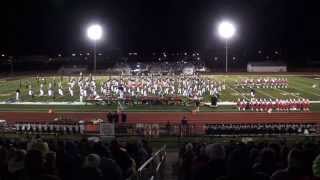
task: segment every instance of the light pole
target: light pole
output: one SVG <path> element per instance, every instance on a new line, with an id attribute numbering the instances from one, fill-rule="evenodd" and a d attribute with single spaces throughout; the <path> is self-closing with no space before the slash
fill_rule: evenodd
<path id="1" fill-rule="evenodd" d="M 228 39 L 226 39 L 226 49 L 225 47 L 226 50 L 225 55 L 226 53 L 225 57 L 226 55 L 225 59 L 226 57 L 226 64 L 225 71 L 227 74 L 228 70 Z"/>
<path id="2" fill-rule="evenodd" d="M 94 24 L 90 26 L 89 26 L 87 30 L 87 35 L 89 39 L 93 41 L 94 45 L 94 51 L 93 53 L 94 63 L 93 70 L 95 74 L 96 72 L 96 47 L 97 41 L 101 39 L 102 37 L 103 32 L 102 27 L 98 24 Z"/>
<path id="3" fill-rule="evenodd" d="M 13 75 L 14 73 L 14 63 L 13 65 L 14 61 L 14 60 L 12 56 L 9 56 L 9 58 L 8 62 L 10 62 L 10 74 Z"/>
<path id="4" fill-rule="evenodd" d="M 234 26 L 231 22 L 225 21 L 224 21 L 220 23 L 218 27 L 218 32 L 221 38 L 225 39 L 226 46 L 225 47 L 225 57 L 226 55 L 225 71 L 227 74 L 228 70 L 228 40 L 232 38 L 234 35 L 236 31 L 235 27 Z"/>
<path id="5" fill-rule="evenodd" d="M 94 65 L 93 70 L 94 68 L 94 75 L 96 72 L 96 41 L 94 41 L 94 47 L 93 52 L 94 50 L 93 54 L 94 58 Z"/>

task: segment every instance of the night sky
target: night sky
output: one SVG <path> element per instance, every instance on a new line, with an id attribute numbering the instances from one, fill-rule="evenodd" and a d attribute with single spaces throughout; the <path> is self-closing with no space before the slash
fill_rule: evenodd
<path id="1" fill-rule="evenodd" d="M 289 54 L 312 54 L 317 51 L 320 46 L 320 26 L 318 5 L 314 1 L 276 0 L 198 0 L 191 1 L 181 0 L 64 0 L 3 0 L 0 9 L 1 19 L 0 52 L 8 52 L 12 54 L 52 54 L 60 52 L 69 52 L 88 49 L 91 45 L 85 36 L 85 26 L 92 22 L 97 22 L 103 24 L 106 31 L 105 39 L 99 45 L 100 50 L 119 49 L 124 51 L 133 50 L 139 50 L 152 51 L 165 49 L 169 50 L 192 49 L 210 49 L 217 50 L 221 49 L 223 42 L 215 34 L 215 25 L 221 20 L 226 18 L 234 21 L 238 29 L 237 35 L 232 42 L 233 48 L 245 51 L 255 51 L 260 48 L 269 49 L 281 49 Z"/>

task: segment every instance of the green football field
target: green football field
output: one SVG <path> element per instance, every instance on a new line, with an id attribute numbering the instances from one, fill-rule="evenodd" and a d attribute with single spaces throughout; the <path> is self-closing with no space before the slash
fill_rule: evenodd
<path id="1" fill-rule="evenodd" d="M 211 75 L 201 76 L 204 78 L 208 78 L 226 83 L 226 89 L 221 92 L 219 102 L 234 102 L 239 98 L 241 99 L 250 97 L 250 88 L 237 88 L 235 85 L 237 80 L 249 78 L 261 78 L 265 76 L 270 78 L 285 77 L 288 79 L 289 87 L 284 89 L 271 88 L 267 89 L 259 88 L 255 89 L 257 98 L 276 99 L 291 99 L 308 98 L 312 103 L 312 111 L 320 111 L 320 104 L 316 101 L 320 101 L 320 75 L 256 75 L 243 74 L 239 75 Z M 66 105 L 54 105 L 10 104 L 10 100 L 15 100 L 15 92 L 18 88 L 21 93 L 21 98 L 22 102 L 73 102 L 79 102 L 79 92 L 76 91 L 74 97 L 67 95 L 63 96 L 58 96 L 54 99 L 51 97 L 38 97 L 40 84 L 35 77 L 27 76 L 20 76 L 18 77 L 6 77 L 0 79 L 0 111 L 46 111 L 50 108 L 54 107 L 58 111 L 66 112 L 67 111 L 113 111 L 117 109 L 116 105 Z M 191 111 L 194 105 L 190 104 L 189 106 L 145 105 L 132 105 L 124 107 L 126 111 Z M 61 81 L 66 94 L 70 76 L 51 76 L 46 78 L 46 84 Z M 221 106 L 218 108 L 213 108 L 205 107 L 201 108 L 201 111 L 236 111 L 235 106 Z M 98 86 L 103 82 L 111 78 L 121 78 L 118 76 L 100 76 L 95 77 Z M 32 99 L 28 94 L 28 85 L 31 83 L 36 96 Z M 209 95 L 204 98 L 204 102 L 209 102 Z M 45 93 L 47 93 L 46 89 L 48 85 L 45 85 Z"/>
<path id="2" fill-rule="evenodd" d="M 289 83 L 288 88 L 258 88 L 260 89 L 255 88 L 257 98 L 277 99 L 290 99 L 307 98 L 312 101 L 320 101 L 320 75 L 299 76 L 295 75 L 284 75 L 280 76 L 272 75 L 264 75 L 270 77 L 286 77 Z M 221 101 L 233 101 L 238 98 L 242 98 L 241 99 L 250 97 L 250 89 L 236 88 L 234 85 L 236 80 L 239 80 L 249 78 L 255 78 L 264 77 L 261 75 L 232 75 L 228 76 L 208 76 L 218 80 L 225 80 L 227 84 L 228 88 L 221 95 Z"/>

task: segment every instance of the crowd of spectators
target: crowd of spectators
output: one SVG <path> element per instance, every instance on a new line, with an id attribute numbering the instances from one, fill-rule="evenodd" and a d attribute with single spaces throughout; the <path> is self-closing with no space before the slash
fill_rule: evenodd
<path id="1" fill-rule="evenodd" d="M 145 140 L 129 140 L 125 143 L 121 143 L 116 140 L 112 140 L 109 144 L 99 141 L 84 139 L 79 141 L 71 140 L 63 140 L 51 139 L 45 140 L 39 137 L 30 139 L 0 139 L 0 180 L 70 180 L 74 179 L 81 180 L 99 180 L 106 179 L 110 180 L 135 179 L 137 173 L 136 169 L 152 155 L 152 149 Z"/>
<path id="2" fill-rule="evenodd" d="M 179 150 L 178 173 L 179 180 L 234 180 L 238 179 L 255 180 L 312 180 L 319 179 L 320 175 L 320 155 L 318 155 L 320 151 L 320 142 L 309 142 L 291 144 L 286 141 L 282 141 L 279 143 L 255 142 L 237 142 L 233 141 L 223 144 L 187 143 Z"/>

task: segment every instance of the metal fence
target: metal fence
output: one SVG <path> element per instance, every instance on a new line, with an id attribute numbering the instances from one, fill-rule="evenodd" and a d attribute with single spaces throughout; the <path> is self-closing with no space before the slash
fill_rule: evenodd
<path id="1" fill-rule="evenodd" d="M 162 180 L 163 178 L 163 171 L 165 166 L 166 156 L 166 146 L 165 144 L 162 148 L 155 153 L 154 153 L 152 157 L 151 157 L 143 164 L 138 168 L 138 175 L 137 179 L 140 180 Z"/>
<path id="2" fill-rule="evenodd" d="M 124 137 L 133 136 L 149 138 L 168 137 L 181 137 L 206 136 L 218 136 L 229 135 L 233 136 L 264 135 L 319 135 L 320 131 L 320 124 L 315 122 L 311 123 L 304 122 L 302 123 L 247 123 L 243 124 L 239 123 L 232 123 L 220 124 L 214 123 L 201 125 L 194 123 L 181 124 L 177 123 L 168 123 L 167 124 L 161 123 L 135 123 L 137 124 L 123 123 L 115 124 L 112 128 L 105 129 L 104 135 L 107 136 Z M 70 124 L 59 121 L 60 122 L 42 123 L 23 123 L 19 125 L 0 123 L 0 133 L 13 134 L 32 135 L 36 134 L 43 135 L 52 135 L 75 136 L 79 135 L 84 136 L 99 136 L 103 134 L 100 127 L 99 123 Z"/>

